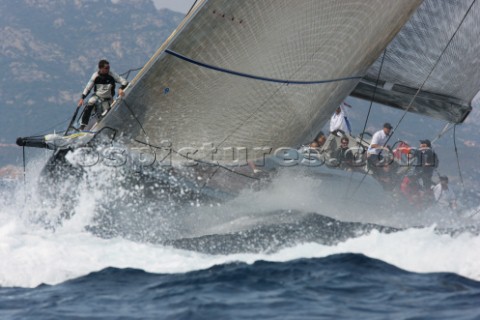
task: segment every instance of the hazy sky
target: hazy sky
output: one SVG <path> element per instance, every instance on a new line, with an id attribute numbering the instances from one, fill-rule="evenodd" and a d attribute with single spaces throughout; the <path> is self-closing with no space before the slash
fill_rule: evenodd
<path id="1" fill-rule="evenodd" d="M 188 11 L 191 7 L 195 1 L 196 0 L 153 0 L 154 3 L 157 8 L 167 8 L 176 11 L 184 13 L 188 12 Z"/>

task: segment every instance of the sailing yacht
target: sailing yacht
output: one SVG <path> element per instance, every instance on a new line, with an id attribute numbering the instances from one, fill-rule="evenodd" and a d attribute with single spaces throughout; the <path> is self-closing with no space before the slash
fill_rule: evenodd
<path id="1" fill-rule="evenodd" d="M 75 170 L 75 177 L 81 176 L 82 168 L 68 160 L 69 154 L 95 150 L 98 160 L 95 164 L 121 168 L 126 175 L 139 177 L 160 191 L 197 197 L 230 198 L 244 188 L 260 183 L 263 177 L 252 170 L 251 162 L 263 172 L 278 166 L 287 167 L 298 165 L 302 160 L 289 158 L 285 150 L 295 148 L 314 138 L 340 103 L 349 95 L 370 101 L 456 123 L 463 122 L 471 110 L 471 101 L 480 88 L 480 73 L 477 42 L 479 30 L 478 19 L 480 8 L 476 1 L 394 0 L 312 0 L 290 1 L 267 0 L 255 1 L 199 0 L 181 23 L 130 83 L 123 98 L 117 100 L 108 114 L 85 132 L 77 132 L 73 124 L 64 135 L 41 139 L 20 138 L 19 145 L 47 147 L 56 150 L 45 170 L 52 176 L 65 178 L 65 171 Z M 336 171 L 333 183 L 346 173 Z M 364 145 L 369 142 L 360 137 L 354 141 Z M 331 176 L 332 169 L 321 174 Z"/>

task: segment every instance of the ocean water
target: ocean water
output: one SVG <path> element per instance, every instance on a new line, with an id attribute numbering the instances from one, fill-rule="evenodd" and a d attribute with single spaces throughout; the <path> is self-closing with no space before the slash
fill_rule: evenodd
<path id="1" fill-rule="evenodd" d="M 132 201 L 125 201 L 108 212 L 101 209 L 106 195 L 89 185 L 85 186 L 75 207 L 75 214 L 68 219 L 57 219 L 61 208 L 38 194 L 35 175 L 26 182 L 2 186 L 0 205 L 0 319 L 346 319 L 480 319 L 480 234 L 475 226 L 480 221 L 470 218 L 437 219 L 440 224 L 419 216 L 420 212 L 361 212 L 355 209 L 348 213 L 369 221 L 342 222 L 331 217 L 331 210 L 326 201 L 319 203 L 318 191 L 323 187 L 317 179 L 303 177 L 298 184 L 290 177 L 273 182 L 271 190 L 247 192 L 231 203 L 205 206 L 193 202 L 189 214 L 156 203 L 154 207 L 135 206 Z M 120 199 L 126 197 L 125 192 L 115 191 Z M 418 220 L 428 222 L 421 226 L 411 223 Z"/>
<path id="2" fill-rule="evenodd" d="M 2 318 L 33 319 L 211 319 L 440 319 L 479 319 L 478 300 L 480 296 L 480 283 L 452 273 L 422 273 L 408 272 L 379 260 L 360 254 L 346 253 L 332 255 L 322 258 L 304 258 L 280 262 L 259 260 L 252 263 L 236 262 L 223 263 L 203 270 L 165 274 L 149 272 L 139 269 L 110 267 L 54 285 L 41 285 L 35 288 L 3 288 L 0 292 Z"/>

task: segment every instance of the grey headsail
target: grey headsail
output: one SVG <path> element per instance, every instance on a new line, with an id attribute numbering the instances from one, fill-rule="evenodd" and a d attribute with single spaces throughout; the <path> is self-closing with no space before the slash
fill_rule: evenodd
<path id="1" fill-rule="evenodd" d="M 199 2 L 169 39 L 165 42 L 132 82 L 125 97 L 99 125 L 115 128 L 131 145 L 144 142 L 157 147 L 168 140 L 176 150 L 185 147 L 199 147 L 205 143 L 219 149 L 269 147 L 295 146 L 314 136 L 329 118 L 336 106 L 353 90 L 372 64 L 399 31 L 422 0 L 399 1 L 395 0 L 303 0 L 299 1 L 281 0 L 243 1 L 211 0 Z"/>
<path id="2" fill-rule="evenodd" d="M 472 0 L 447 0 L 443 1 L 425 0 L 385 51 L 385 60 L 381 55 L 368 71 L 367 75 L 351 95 L 370 100 L 374 98 L 377 102 L 419 113 L 456 123 L 462 122 L 471 110 L 471 101 L 480 89 L 480 44 L 478 40 L 480 36 L 480 2 Z M 375 89 L 378 78 L 380 86 Z M 412 105 L 413 98 L 421 88 Z"/>

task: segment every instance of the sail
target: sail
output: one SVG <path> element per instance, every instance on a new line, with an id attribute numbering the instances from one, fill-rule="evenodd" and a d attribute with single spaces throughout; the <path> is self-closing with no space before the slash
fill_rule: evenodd
<path id="1" fill-rule="evenodd" d="M 480 60 L 478 52 L 480 51 L 480 24 L 478 18 L 480 14 L 480 3 L 473 0 L 447 0 L 443 1 L 425 0 L 385 51 L 385 56 L 381 55 L 368 71 L 366 76 L 351 95 L 400 108 L 456 123 L 463 122 L 471 109 L 471 101 L 480 89 Z M 379 84 L 376 89 L 377 79 Z"/>
<path id="2" fill-rule="evenodd" d="M 132 82 L 122 100 L 100 125 L 114 128 L 132 144 L 159 146 L 168 141 L 176 151 L 184 147 L 198 148 L 205 144 L 223 150 L 238 149 L 273 148 L 298 145 L 314 137 L 329 118 L 336 107 L 353 90 L 372 64 L 399 31 L 422 0 L 399 0 L 304 0 L 298 1 L 280 0 L 244 1 L 212 0 L 200 1 L 171 36 L 161 47 Z"/>

